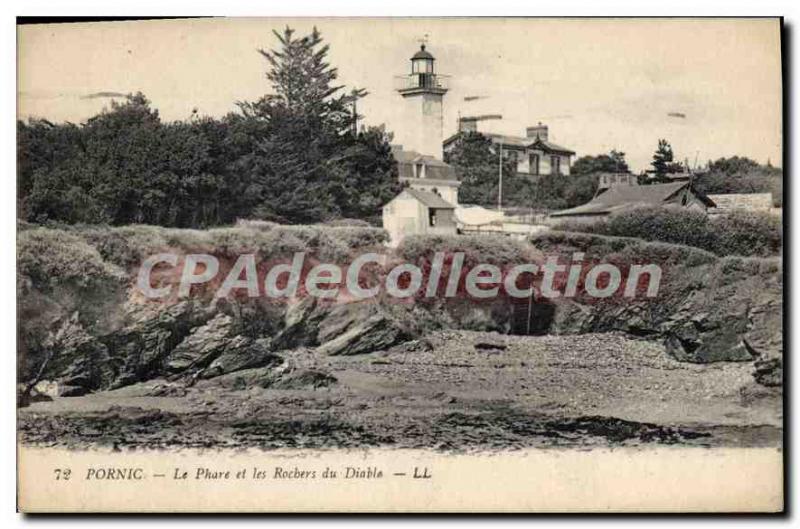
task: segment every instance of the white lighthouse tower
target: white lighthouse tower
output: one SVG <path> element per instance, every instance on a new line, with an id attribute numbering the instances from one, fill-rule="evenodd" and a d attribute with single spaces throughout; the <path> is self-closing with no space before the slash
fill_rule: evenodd
<path id="1" fill-rule="evenodd" d="M 443 123 L 443 98 L 447 91 L 443 78 L 436 73 L 435 66 L 435 59 L 431 53 L 426 50 L 426 45 L 422 44 L 419 50 L 411 58 L 411 74 L 402 77 L 402 86 L 397 90 L 404 100 L 404 111 L 409 128 L 403 136 L 403 148 L 438 159 L 442 159 Z"/>

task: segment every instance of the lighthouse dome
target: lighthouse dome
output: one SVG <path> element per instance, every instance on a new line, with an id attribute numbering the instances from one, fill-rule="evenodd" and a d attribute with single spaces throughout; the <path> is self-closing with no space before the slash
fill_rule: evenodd
<path id="1" fill-rule="evenodd" d="M 434 60 L 434 58 L 426 49 L 425 45 L 423 43 L 418 51 L 414 54 L 411 59 L 414 60 L 421 59 Z"/>

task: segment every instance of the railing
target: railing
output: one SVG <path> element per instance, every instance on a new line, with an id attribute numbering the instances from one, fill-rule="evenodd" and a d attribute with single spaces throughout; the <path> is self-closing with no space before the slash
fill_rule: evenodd
<path id="1" fill-rule="evenodd" d="M 415 88 L 428 89 L 432 88 L 441 89 L 448 89 L 448 82 L 449 76 L 436 74 L 421 73 L 419 74 L 412 74 L 401 76 L 395 76 L 395 89 L 400 90 L 417 89 Z"/>

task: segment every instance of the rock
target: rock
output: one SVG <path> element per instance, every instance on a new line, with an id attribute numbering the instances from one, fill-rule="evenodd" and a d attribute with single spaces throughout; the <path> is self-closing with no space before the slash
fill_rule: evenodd
<path id="1" fill-rule="evenodd" d="M 754 364 L 755 369 L 753 375 L 754 378 L 757 383 L 767 387 L 781 387 L 783 381 L 782 358 L 771 358 L 769 359 L 759 359 Z"/>
<path id="2" fill-rule="evenodd" d="M 252 341 L 248 338 L 237 334 L 233 319 L 229 315 L 219 313 L 204 325 L 195 329 L 169 353 L 164 363 L 165 369 L 172 374 L 185 372 L 189 370 L 197 371 L 205 368 L 224 353 L 227 352 L 232 356 L 252 345 Z"/>
<path id="3" fill-rule="evenodd" d="M 52 355 L 47 363 L 41 377 L 55 382 L 59 388 L 59 395 L 66 396 L 65 392 L 72 395 L 85 393 L 107 387 L 112 381 L 114 377 L 111 361 L 107 347 L 99 340 L 87 332 L 80 322 L 77 311 L 71 317 L 64 321 L 49 341 L 48 348 L 52 351 Z"/>
<path id="4" fill-rule="evenodd" d="M 284 327 L 274 338 L 272 342 L 272 349 L 276 351 L 317 344 L 317 336 L 319 325 L 328 312 L 329 308 L 319 304 L 317 298 L 309 296 L 289 305 L 284 318 Z"/>
<path id="5" fill-rule="evenodd" d="M 434 347 L 430 340 L 422 338 L 424 339 L 415 339 L 404 342 L 392 347 L 392 352 L 399 353 L 410 353 L 429 352 L 433 351 Z M 373 363 L 377 363 L 374 360 Z"/>
<path id="6" fill-rule="evenodd" d="M 503 344 L 487 343 L 482 342 L 474 344 L 474 348 L 479 351 L 483 350 L 490 351 L 502 351 L 507 349 L 507 346 Z"/>
<path id="7" fill-rule="evenodd" d="M 166 396 L 184 397 L 188 392 L 184 385 L 180 384 L 165 382 L 156 385 L 146 393 L 149 396 L 153 396 L 157 397 Z"/>
<path id="8" fill-rule="evenodd" d="M 315 369 L 299 369 L 281 377 L 274 381 L 270 387 L 277 389 L 315 389 L 323 387 L 327 387 L 337 382 L 336 378 L 329 374 Z"/>
<path id="9" fill-rule="evenodd" d="M 34 387 L 26 391 L 27 386 L 23 384 L 17 384 L 17 407 L 21 408 L 26 407 L 35 402 L 45 402 L 54 400 L 51 396 L 40 392 Z"/>
<path id="10" fill-rule="evenodd" d="M 376 314 L 364 320 L 354 320 L 345 332 L 329 340 L 318 347 L 317 352 L 324 355 L 354 355 L 374 352 L 388 348 L 404 340 L 403 334 L 397 322 L 386 314 Z"/>
<path id="11" fill-rule="evenodd" d="M 214 314 L 215 308 L 201 305 L 192 301 L 184 301 L 168 306 L 133 305 L 128 309 L 127 323 L 122 329 L 104 336 L 103 341 L 119 360 L 120 366 L 118 375 L 111 387 L 116 388 L 163 375 L 163 362 L 172 350 L 188 336 L 191 330 L 207 322 Z"/>
<path id="12" fill-rule="evenodd" d="M 275 354 L 270 351 L 269 346 L 270 341 L 268 340 L 260 340 L 238 347 L 231 345 L 205 369 L 199 374 L 200 378 L 210 378 L 246 369 L 260 367 L 280 365 L 283 361 L 282 357 Z"/>
<path id="13" fill-rule="evenodd" d="M 744 406 L 750 406 L 767 401 L 775 401 L 774 405 L 780 406 L 780 400 L 782 397 L 782 392 L 780 387 L 768 387 L 754 382 L 742 386 L 739 390 L 740 403 Z"/>
<path id="14" fill-rule="evenodd" d="M 686 334 L 680 335 L 669 332 L 665 340 L 666 351 L 677 360 L 685 362 L 696 363 L 729 362 L 743 362 L 752 361 L 754 357 L 744 341 L 734 332 L 707 334 Z"/>
<path id="15" fill-rule="evenodd" d="M 286 390 L 291 389 L 313 389 L 329 386 L 336 383 L 338 379 L 327 373 L 317 369 L 299 368 L 288 362 L 285 362 L 278 366 L 271 366 L 247 369 L 223 375 L 208 381 L 203 381 L 198 387 L 207 384 L 219 385 L 224 388 L 234 390 L 243 390 L 255 387 Z"/>

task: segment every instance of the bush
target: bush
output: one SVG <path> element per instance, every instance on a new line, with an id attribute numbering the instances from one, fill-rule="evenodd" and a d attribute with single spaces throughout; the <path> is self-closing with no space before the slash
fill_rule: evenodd
<path id="1" fill-rule="evenodd" d="M 143 225 L 135 225 L 116 228 L 106 227 L 81 227 L 70 230 L 96 249 L 104 260 L 127 269 L 138 264 L 146 257 L 164 250 L 168 247 L 167 241 L 164 235 L 166 230 L 160 227 Z"/>
<path id="2" fill-rule="evenodd" d="M 431 260 L 436 252 L 442 252 L 449 254 L 462 251 L 465 255 L 465 264 L 485 263 L 499 266 L 514 265 L 526 262 L 532 262 L 538 255 L 528 243 L 501 236 L 497 237 L 486 235 L 413 235 L 404 238 L 397 250 L 399 256 L 409 261 L 416 261 L 422 259 Z"/>
<path id="3" fill-rule="evenodd" d="M 713 251 L 719 255 L 768 256 L 780 255 L 782 248 L 782 234 L 781 217 L 767 213 L 747 212 L 733 212 L 714 218 L 710 222 L 710 227 L 715 239 Z"/>
<path id="4" fill-rule="evenodd" d="M 531 243 L 547 255 L 552 253 L 562 255 L 583 252 L 587 258 L 605 261 L 636 262 L 650 262 L 664 266 L 697 266 L 716 262 L 718 257 L 707 251 L 691 246 L 657 242 L 628 237 L 617 237 L 585 233 L 552 231 L 533 236 Z"/>
<path id="5" fill-rule="evenodd" d="M 695 247 L 709 251 L 721 256 L 732 255 L 767 257 L 781 254 L 781 217 L 765 213 L 747 212 L 731 212 L 711 218 L 703 212 L 673 207 L 641 207 L 611 215 L 608 220 L 595 223 L 584 223 L 572 221 L 562 222 L 553 228 L 557 231 L 571 231 L 641 239 Z"/>
<path id="6" fill-rule="evenodd" d="M 79 237 L 61 230 L 41 228 L 23 231 L 18 235 L 17 246 L 17 272 L 20 278 L 27 278 L 36 288 L 46 291 L 59 286 L 67 286 L 85 289 L 93 289 L 107 284 L 120 282 L 124 276 L 120 269 L 104 261 L 98 250 Z"/>

